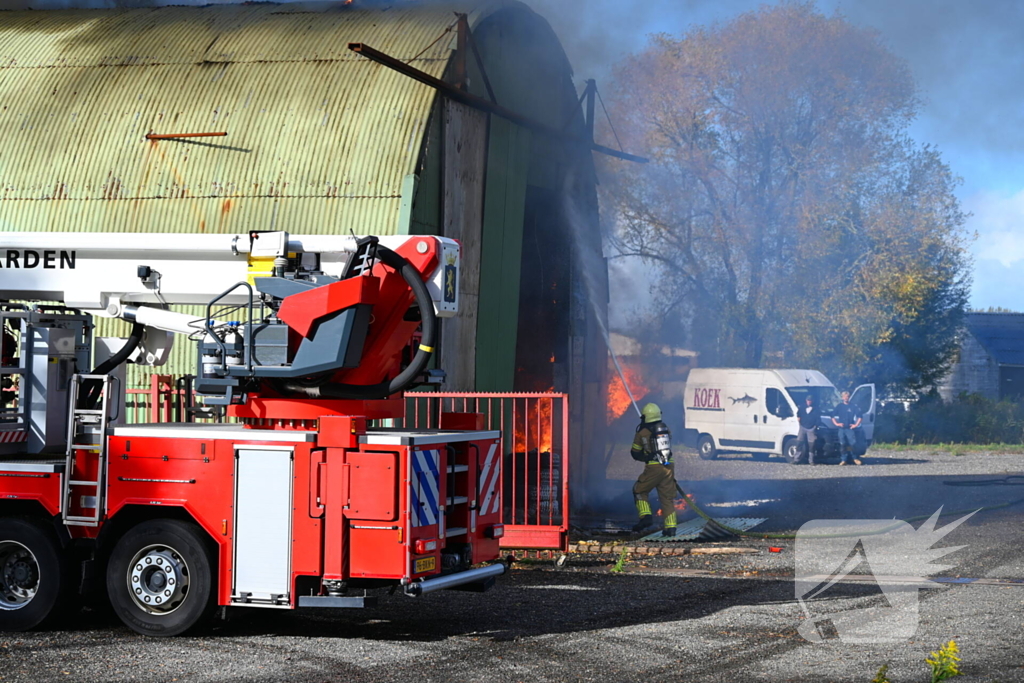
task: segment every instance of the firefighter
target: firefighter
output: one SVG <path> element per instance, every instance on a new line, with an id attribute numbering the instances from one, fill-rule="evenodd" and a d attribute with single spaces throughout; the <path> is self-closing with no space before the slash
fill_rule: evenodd
<path id="1" fill-rule="evenodd" d="M 639 521 L 632 529 L 638 533 L 653 525 L 651 508 L 647 497 L 653 489 L 657 489 L 664 522 L 663 535 L 667 537 L 675 536 L 677 523 L 675 508 L 676 483 L 672 458 L 670 431 L 662 420 L 662 414 L 658 405 L 649 402 L 642 409 L 641 423 L 637 428 L 630 455 L 636 460 L 646 464 L 633 488 L 636 507 L 640 517 Z"/>

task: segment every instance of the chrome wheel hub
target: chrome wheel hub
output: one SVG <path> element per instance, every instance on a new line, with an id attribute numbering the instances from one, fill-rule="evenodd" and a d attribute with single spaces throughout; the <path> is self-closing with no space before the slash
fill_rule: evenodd
<path id="1" fill-rule="evenodd" d="M 39 585 L 39 565 L 34 555 L 26 546 L 14 541 L 1 541 L 0 546 L 0 609 L 5 610 L 19 609 L 29 603 L 36 595 Z"/>
<path id="2" fill-rule="evenodd" d="M 181 555 L 172 548 L 164 545 L 152 545 L 138 552 L 129 567 L 127 579 L 129 592 L 138 607 L 151 614 L 161 615 L 171 613 L 181 605 L 187 596 L 189 583 L 189 572 L 188 567 Z"/>

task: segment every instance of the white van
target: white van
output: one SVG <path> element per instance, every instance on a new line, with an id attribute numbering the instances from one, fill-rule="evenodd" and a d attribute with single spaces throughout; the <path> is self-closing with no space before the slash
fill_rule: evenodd
<path id="1" fill-rule="evenodd" d="M 766 460 L 773 454 L 782 455 L 793 464 L 803 460 L 795 439 L 798 433 L 797 407 L 805 405 L 806 395 L 812 394 L 823 415 L 822 424 L 818 431 L 819 447 L 826 456 L 833 457 L 838 454 L 838 432 L 831 420 L 832 409 L 841 402 L 840 393 L 823 374 L 814 370 L 768 369 L 695 368 L 689 372 L 684 395 L 684 443 L 695 446 L 701 459 L 715 459 L 720 452 L 750 452 L 756 460 Z M 863 454 L 872 443 L 875 417 L 875 385 L 865 383 L 851 393 L 851 401 L 864 415 L 858 438 L 859 454 Z"/>

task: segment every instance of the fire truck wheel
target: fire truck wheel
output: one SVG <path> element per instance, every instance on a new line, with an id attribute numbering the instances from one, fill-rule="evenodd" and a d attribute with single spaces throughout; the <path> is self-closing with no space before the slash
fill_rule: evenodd
<path id="1" fill-rule="evenodd" d="M 698 441 L 697 448 L 699 457 L 704 460 L 712 460 L 717 458 L 717 450 L 714 444 L 713 438 L 707 434 L 702 434 Z"/>
<path id="2" fill-rule="evenodd" d="M 0 519 L 0 631 L 20 631 L 35 628 L 56 617 L 60 610 L 60 605 L 65 603 L 71 581 L 65 559 L 53 530 L 37 520 L 18 518 Z"/>
<path id="3" fill-rule="evenodd" d="M 153 636 L 171 636 L 178 635 L 199 624 L 211 613 L 215 605 L 214 577 L 211 554 L 202 532 L 197 526 L 174 520 L 152 520 L 141 524 L 132 529 L 119 540 L 110 557 L 107 574 L 107 587 L 112 606 L 123 622 L 138 633 Z"/>

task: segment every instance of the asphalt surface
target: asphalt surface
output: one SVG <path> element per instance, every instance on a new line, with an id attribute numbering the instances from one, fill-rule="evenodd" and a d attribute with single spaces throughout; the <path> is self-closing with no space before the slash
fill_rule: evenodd
<path id="1" fill-rule="evenodd" d="M 938 542 L 938 546 L 965 546 L 939 561 L 951 567 L 937 574 L 949 580 L 984 578 L 984 583 L 938 584 L 919 591 L 919 624 L 914 635 L 895 643 L 850 643 L 833 637 L 811 644 L 796 631 L 807 615 L 794 596 L 794 540 L 739 539 L 720 544 L 757 551 L 745 555 L 630 557 L 620 573 L 611 572 L 614 555 L 574 555 L 561 571 L 546 562 L 522 563 L 486 594 L 439 592 L 418 599 L 384 596 L 379 607 L 366 611 L 296 612 L 239 608 L 195 636 L 161 640 L 139 637 L 104 612 L 84 612 L 61 630 L 0 635 L 0 681 L 342 681 L 346 682 L 473 681 L 870 681 L 881 664 L 888 663 L 892 683 L 931 680 L 925 658 L 943 642 L 956 640 L 962 656 L 960 681 L 1024 681 L 1024 551 L 1020 542 L 1023 504 L 979 512 Z M 864 467 L 794 467 L 775 460 L 760 464 L 740 455 L 711 462 L 685 459 L 677 466 L 679 478 L 714 515 L 769 517 L 762 530 L 785 532 L 815 518 L 901 519 L 930 514 L 943 504 L 947 510 L 974 509 L 1024 499 L 1024 478 L 980 486 L 950 486 L 945 482 L 973 482 L 1024 474 L 1024 455 L 916 453 L 871 453 Z M 814 617 L 888 605 L 886 596 L 863 567 L 854 570 L 858 583 L 842 581 L 806 604 Z M 637 467 L 612 462 L 605 517 L 591 517 L 592 525 L 627 523 L 630 517 L 628 487 Z M 940 526 L 957 518 L 942 517 Z"/>

